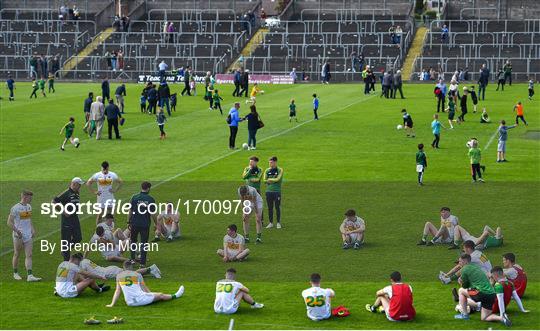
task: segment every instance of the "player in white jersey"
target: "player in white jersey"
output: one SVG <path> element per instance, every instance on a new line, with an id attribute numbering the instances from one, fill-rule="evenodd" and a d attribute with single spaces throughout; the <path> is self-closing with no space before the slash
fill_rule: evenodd
<path id="1" fill-rule="evenodd" d="M 480 251 L 475 249 L 475 243 L 471 240 L 463 242 L 463 252 L 471 256 L 471 263 L 479 266 L 486 274 L 489 278 L 492 267 L 491 263 L 487 256 Z M 461 274 L 460 271 L 462 267 L 458 262 L 451 270 L 447 272 L 440 271 L 439 276 L 439 280 L 444 284 L 449 284 L 453 280 L 457 280 Z"/>
<path id="2" fill-rule="evenodd" d="M 302 294 L 307 311 L 307 315 L 311 320 L 316 321 L 327 319 L 331 316 L 331 299 L 335 297 L 335 292 L 329 288 L 325 289 L 320 287 L 321 277 L 318 273 L 312 274 L 310 279 L 311 287 L 303 291 Z"/>
<path id="3" fill-rule="evenodd" d="M 483 229 L 482 234 L 478 237 L 471 235 L 463 226 L 457 225 L 454 229 L 454 243 L 448 249 L 458 249 L 461 243 L 465 241 L 473 241 L 478 249 L 482 250 L 491 247 L 498 247 L 502 246 L 503 242 L 503 238 L 502 231 L 501 227 L 497 227 L 494 231 L 489 225 L 485 225 Z"/>
<path id="4" fill-rule="evenodd" d="M 157 220 L 155 232 L 155 237 L 153 243 L 159 241 L 161 236 L 165 237 L 167 241 L 171 241 L 176 238 L 180 238 L 179 214 L 174 211 L 174 207 L 172 202 L 167 202 L 166 212 L 162 213 L 158 215 Z"/>
<path id="5" fill-rule="evenodd" d="M 432 222 L 429 221 L 425 223 L 423 234 L 421 239 L 417 245 L 424 245 L 431 246 L 435 244 L 452 244 L 454 240 L 454 227 L 459 224 L 458 218 L 450 213 L 450 208 L 446 207 L 442 207 L 440 211 L 440 227 L 437 229 Z M 429 241 L 427 241 L 427 237 L 430 235 L 434 237 Z"/>
<path id="6" fill-rule="evenodd" d="M 83 259 L 82 254 L 77 253 L 70 256 L 70 261 L 64 261 L 58 266 L 56 276 L 56 282 L 54 294 L 64 298 L 72 298 L 77 296 L 81 293 L 88 287 L 89 287 L 99 293 L 104 292 L 110 289 L 110 287 L 103 284 L 96 284 L 96 279 L 106 280 L 105 277 L 82 270 L 79 266 L 82 259 Z"/>
<path id="7" fill-rule="evenodd" d="M 245 241 L 243 236 L 237 233 L 237 226 L 234 224 L 228 226 L 227 233 L 224 237 L 223 242 L 223 249 L 218 249 L 217 254 L 222 257 L 224 262 L 242 261 L 246 259 L 250 252 L 249 249 L 245 248 Z"/>
<path id="8" fill-rule="evenodd" d="M 262 243 L 262 222 L 263 204 L 263 200 L 261 196 L 254 187 L 246 185 L 241 185 L 238 190 L 238 194 L 242 202 L 243 216 L 243 226 L 245 241 L 249 244 L 249 238 L 250 218 L 251 214 L 255 214 L 256 220 L 256 226 L 257 236 L 256 243 Z M 249 210 L 249 213 L 244 212 Z M 247 200 L 250 203 L 246 203 Z"/>
<path id="9" fill-rule="evenodd" d="M 103 257 L 108 261 L 115 262 L 123 262 L 129 260 L 122 256 L 122 252 L 117 244 L 116 244 L 112 234 L 106 232 L 102 226 L 97 226 L 95 234 L 90 238 L 90 243 L 96 242 L 100 244 L 100 252 Z M 85 258 L 88 254 L 88 252 L 85 252 Z"/>
<path id="10" fill-rule="evenodd" d="M 214 305 L 214 312 L 221 314 L 233 314 L 237 312 L 241 301 L 245 301 L 246 303 L 250 304 L 252 309 L 259 309 L 264 307 L 264 304 L 258 303 L 249 295 L 249 289 L 235 280 L 236 273 L 235 269 L 230 268 L 226 272 L 225 279 L 221 280 L 216 283 L 216 295 Z"/>
<path id="11" fill-rule="evenodd" d="M 13 206 L 10 211 L 7 222 L 12 231 L 13 245 L 14 246 L 12 262 L 13 272 L 13 277 L 16 281 L 22 279 L 18 272 L 18 264 L 19 256 L 24 249 L 25 254 L 25 267 L 27 271 L 27 281 L 30 282 L 40 281 L 42 278 L 36 277 L 32 274 L 32 261 L 33 239 L 35 235 L 35 230 L 31 219 L 32 215 L 32 209 L 30 204 L 34 193 L 26 190 L 21 193 L 21 198 L 20 202 Z"/>
<path id="12" fill-rule="evenodd" d="M 111 266 L 103 267 L 98 265 L 89 259 L 86 258 L 81 261 L 80 265 L 80 269 L 84 271 L 104 277 L 108 279 L 115 279 L 118 274 L 124 270 L 119 267 L 115 266 Z M 161 278 L 161 274 L 159 269 L 154 263 L 152 266 L 135 270 L 139 273 L 143 275 L 148 273 L 152 274 L 156 278 Z"/>
<path id="13" fill-rule="evenodd" d="M 122 293 L 123 293 L 125 301 L 128 306 L 144 306 L 159 301 L 167 301 L 181 297 L 184 292 L 184 287 L 180 286 L 176 293 L 172 294 L 166 294 L 155 292 L 151 292 L 144 282 L 143 276 L 139 272 L 132 270 L 134 269 L 135 261 L 129 260 L 124 263 L 124 271 L 120 272 L 116 277 L 116 289 L 111 302 L 107 307 L 113 307 L 116 303 Z"/>
<path id="14" fill-rule="evenodd" d="M 101 209 L 100 214 L 96 215 L 96 224 L 99 223 L 100 217 L 104 214 L 103 209 L 111 210 L 114 208 L 115 200 L 114 193 L 118 191 L 122 185 L 122 181 L 115 172 L 109 171 L 109 163 L 105 161 L 101 163 L 102 170 L 96 173 L 90 177 L 86 184 L 92 193 L 97 196 L 97 202 L 100 206 Z M 97 190 L 92 189 L 92 185 L 97 182 Z"/>
<path id="15" fill-rule="evenodd" d="M 105 238 L 113 242 L 117 245 L 122 241 L 127 243 L 129 240 L 129 236 L 126 236 L 126 231 L 115 227 L 114 215 L 110 214 L 106 214 L 105 216 L 97 226 L 101 226 L 104 230 L 104 238 Z"/>
<path id="16" fill-rule="evenodd" d="M 345 215 L 346 217 L 342 223 L 340 227 L 340 231 L 343 242 L 342 249 L 347 249 L 354 246 L 354 249 L 359 249 L 361 245 L 364 241 L 365 223 L 363 219 L 357 216 L 355 210 L 351 209 L 346 211 Z"/>

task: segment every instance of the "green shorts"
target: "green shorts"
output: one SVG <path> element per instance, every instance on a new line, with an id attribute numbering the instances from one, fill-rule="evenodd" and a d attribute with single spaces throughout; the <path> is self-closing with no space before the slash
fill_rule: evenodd
<path id="1" fill-rule="evenodd" d="M 73 133 L 73 131 L 70 131 L 66 130 L 65 133 L 65 138 L 68 139 L 72 137 Z"/>
<path id="2" fill-rule="evenodd" d="M 494 236 L 489 236 L 486 240 L 485 245 L 484 243 L 485 248 L 494 247 L 501 247 L 503 244 L 503 238 L 497 238 Z"/>

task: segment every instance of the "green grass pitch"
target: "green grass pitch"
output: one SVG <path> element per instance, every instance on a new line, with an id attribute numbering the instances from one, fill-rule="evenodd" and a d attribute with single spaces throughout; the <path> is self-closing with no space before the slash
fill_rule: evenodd
<path id="1" fill-rule="evenodd" d="M 164 126 L 169 138 L 161 142 L 155 118 L 139 113 L 140 85 L 127 84 L 126 123 L 121 129 L 122 141 L 88 140 L 83 133 L 83 100 L 89 91 L 100 94 L 99 84 L 67 83 L 59 81 L 56 93 L 30 100 L 30 84 L 18 83 L 15 102 L 7 102 L 7 90 L 2 87 L 0 106 L 1 217 L 4 221 L 0 235 L 0 329 L 84 329 L 83 319 L 94 316 L 102 321 L 116 315 L 125 318 L 124 329 L 225 329 L 233 317 L 236 329 L 488 329 L 503 329 L 502 324 L 482 323 L 476 314 L 468 321 L 455 321 L 451 287 L 437 281 L 438 271 L 450 269 L 458 254 L 443 247 L 416 247 L 426 220 L 438 221 L 439 207 L 448 205 L 466 228 L 478 234 L 485 224 L 502 226 L 506 245 L 485 252 L 495 266 L 501 263 L 501 254 L 511 250 L 528 273 L 529 285 L 523 302 L 530 314 L 521 313 L 512 302 L 508 311 L 516 329 L 540 329 L 540 297 L 539 158 L 540 102 L 527 100 L 527 85 L 517 84 L 496 93 L 494 84 L 488 85 L 487 100 L 477 106 L 487 108 L 494 124 L 479 124 L 479 113 L 473 114 L 471 103 L 465 124 L 441 132 L 441 150 L 432 150 L 430 123 L 436 107 L 432 85 L 404 85 L 406 99 L 384 100 L 377 95 L 365 96 L 361 84 L 262 86 L 266 93 L 258 98 L 257 107 L 266 126 L 258 132 L 257 151 L 227 150 L 228 129 L 223 115 L 209 110 L 200 93 L 197 97 L 179 97 L 177 110 Z M 11 276 L 11 233 L 5 224 L 10 207 L 18 201 L 21 188 L 34 190 L 34 222 L 38 238 L 59 241 L 59 220 L 39 215 L 39 206 L 61 191 L 74 175 L 87 179 L 105 159 L 126 183 L 116 197 L 125 200 L 135 193 L 141 181 L 148 180 L 155 184 L 152 193 L 159 201 L 186 199 L 235 199 L 242 170 L 251 154 L 259 155 L 263 169 L 269 156 L 276 155 L 285 171 L 283 189 L 283 229 L 264 230 L 262 245 L 249 244 L 252 254 L 246 263 L 234 263 L 240 281 L 250 288 L 254 298 L 267 306 L 259 311 L 243 305 L 235 316 L 217 316 L 213 311 L 214 285 L 228 267 L 215 254 L 229 223 L 241 224 L 241 215 L 182 215 L 182 240 L 159 244 L 159 252 L 149 253 L 149 263 L 156 263 L 164 273 L 161 280 L 146 278 L 150 289 L 170 293 L 183 283 L 187 291 L 182 299 L 129 309 L 121 299 L 115 308 L 106 308 L 113 292 L 98 295 L 89 290 L 76 299 L 64 300 L 52 295 L 56 268 L 61 259 L 59 251 L 52 255 L 40 251 L 38 239 L 34 246 L 34 273 L 44 279 L 38 283 L 15 282 Z M 389 273 L 398 269 L 413 287 L 417 318 L 411 323 L 389 323 L 383 316 L 366 313 L 363 306 L 373 301 L 375 291 L 386 285 Z M 351 309 L 351 317 L 315 323 L 307 319 L 300 291 L 308 287 L 308 277 L 311 272 L 321 272 L 324 286 L 333 287 L 337 294 L 333 306 L 342 304 Z M 347 208 L 355 208 L 367 222 L 366 246 L 358 251 L 342 251 L 338 227 Z M 496 164 L 496 127 L 501 118 L 513 123 L 512 105 L 521 99 L 529 125 L 510 130 L 506 164 Z M 465 142 L 471 137 L 477 137 L 483 150 L 486 184 L 472 184 Z M 64 136 L 57 134 L 70 116 L 76 117 L 75 136 L 82 138 L 79 150 L 68 145 L 64 153 L 58 148 Z M 429 166 L 425 174 L 425 187 L 417 187 L 414 156 L 419 142 L 425 143 Z M 414 120 L 417 137 L 412 140 L 396 129 L 402 108 L 407 108 Z M 88 241 L 95 223 L 94 217 L 82 216 L 83 240 Z M 311 94 L 320 94 L 320 121 L 312 121 Z M 299 123 L 288 123 L 289 99 L 296 98 Z M 224 98 L 224 111 L 234 103 L 231 86 L 218 86 Z M 237 145 L 247 141 L 247 126 L 240 125 Z M 107 264 L 97 252 L 90 257 L 101 266 Z M 95 201 L 84 187 L 80 199 Z M 119 328 L 102 323 L 97 329 Z M 126 226 L 124 217 L 116 219 L 119 226 Z M 241 114 L 246 114 L 249 108 L 242 102 Z M 172 92 L 180 92 L 181 87 L 173 84 Z M 441 114 L 442 123 L 447 126 L 446 114 Z M 25 276 L 22 257 L 19 268 Z"/>

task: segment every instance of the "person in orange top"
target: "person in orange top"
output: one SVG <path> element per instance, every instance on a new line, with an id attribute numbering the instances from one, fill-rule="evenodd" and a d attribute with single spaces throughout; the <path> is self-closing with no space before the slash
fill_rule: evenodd
<path id="1" fill-rule="evenodd" d="M 527 126 L 528 125 L 524 117 L 523 106 L 520 100 L 514 107 L 514 111 L 516 112 L 516 125 L 519 125 L 518 120 L 521 119 L 523 123 Z"/>

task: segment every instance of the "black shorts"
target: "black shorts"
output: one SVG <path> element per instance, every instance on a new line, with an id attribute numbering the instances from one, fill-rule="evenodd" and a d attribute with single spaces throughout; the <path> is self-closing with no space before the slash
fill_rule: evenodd
<path id="1" fill-rule="evenodd" d="M 405 127 L 412 128 L 413 128 L 413 122 L 408 123 L 404 124 L 407 126 Z"/>
<path id="2" fill-rule="evenodd" d="M 296 111 L 290 111 L 289 117 L 290 116 L 291 117 L 295 117 L 296 115 Z"/>
<path id="3" fill-rule="evenodd" d="M 455 115 L 455 112 L 449 112 L 448 114 L 448 118 L 449 120 L 453 120 Z"/>
<path id="4" fill-rule="evenodd" d="M 493 305 L 496 299 L 496 294 L 492 293 L 493 294 L 487 294 L 477 291 L 479 290 L 474 289 L 470 289 L 469 288 L 468 293 L 472 300 L 476 302 L 480 302 L 483 308 L 485 309 L 492 310 Z"/>

